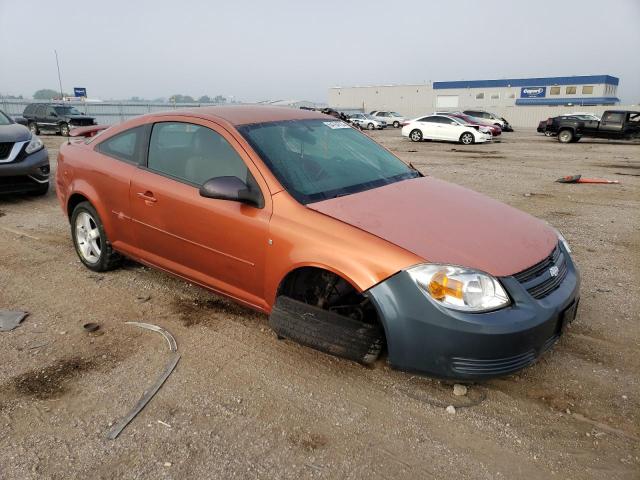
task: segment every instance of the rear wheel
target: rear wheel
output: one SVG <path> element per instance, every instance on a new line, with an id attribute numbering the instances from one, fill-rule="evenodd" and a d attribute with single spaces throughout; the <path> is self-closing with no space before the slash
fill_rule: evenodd
<path id="1" fill-rule="evenodd" d="M 370 130 L 374 130 L 375 128 L 374 124 L 373 123 L 369 123 L 367 126 L 368 129 Z"/>
<path id="2" fill-rule="evenodd" d="M 558 137 L 558 141 L 561 143 L 569 143 L 573 141 L 574 137 L 574 135 L 572 131 L 568 129 L 564 129 L 559 132 Z"/>
<path id="3" fill-rule="evenodd" d="M 400 127 L 400 123 L 398 121 L 394 121 L 393 123 L 393 127 L 395 128 L 399 128 Z"/>
<path id="4" fill-rule="evenodd" d="M 475 139 L 472 133 L 468 132 L 466 132 L 461 135 L 459 140 L 460 142 L 461 143 L 465 145 L 469 145 L 474 143 Z"/>
<path id="5" fill-rule="evenodd" d="M 105 271 L 113 269 L 120 265 L 122 258 L 118 253 L 113 250 L 105 232 L 103 225 L 97 212 L 93 206 L 88 202 L 81 202 L 74 209 L 71 218 L 72 237 L 77 254 L 84 265 L 88 268 L 95 271 Z"/>
<path id="6" fill-rule="evenodd" d="M 412 141 L 416 142 L 420 142 L 423 138 L 422 132 L 418 129 L 416 129 L 411 131 L 409 137 Z"/>
<path id="7" fill-rule="evenodd" d="M 60 134 L 63 136 L 69 136 L 69 133 L 70 129 L 69 124 L 65 122 L 60 125 Z"/>

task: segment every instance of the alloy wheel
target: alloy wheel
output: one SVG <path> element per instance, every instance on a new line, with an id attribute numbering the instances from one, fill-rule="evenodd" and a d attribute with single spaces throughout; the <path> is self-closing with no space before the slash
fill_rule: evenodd
<path id="1" fill-rule="evenodd" d="M 94 218 L 86 211 L 83 211 L 77 215 L 75 227 L 76 242 L 79 252 L 88 263 L 94 264 L 98 263 L 100 259 L 102 246 L 100 232 L 97 224 Z"/>

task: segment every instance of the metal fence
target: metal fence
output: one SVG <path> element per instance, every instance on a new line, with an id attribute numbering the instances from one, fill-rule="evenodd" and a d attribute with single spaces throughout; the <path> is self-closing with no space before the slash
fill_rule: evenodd
<path id="1" fill-rule="evenodd" d="M 75 107 L 84 114 L 96 118 L 97 124 L 105 124 L 109 125 L 119 123 L 136 116 L 154 112 L 161 112 L 190 107 L 209 106 L 220 105 L 213 103 L 154 103 L 132 102 L 92 102 L 70 101 L 63 104 Z M 22 115 L 26 106 L 32 103 L 50 103 L 46 101 L 6 99 L 2 98 L 0 101 L 0 108 L 6 113 L 11 116 Z"/>

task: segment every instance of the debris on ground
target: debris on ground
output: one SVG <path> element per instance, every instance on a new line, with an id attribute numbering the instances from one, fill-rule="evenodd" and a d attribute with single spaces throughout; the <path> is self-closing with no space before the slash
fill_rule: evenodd
<path id="1" fill-rule="evenodd" d="M 456 408 L 452 405 L 450 405 L 445 408 L 447 409 L 445 409 L 448 414 L 455 414 L 456 412 Z"/>
<path id="2" fill-rule="evenodd" d="M 100 327 L 100 325 L 96 323 L 92 322 L 90 322 L 83 325 L 83 329 L 87 332 L 90 333 L 97 331 Z"/>
<path id="3" fill-rule="evenodd" d="M 28 312 L 21 311 L 5 310 L 0 310 L 0 332 L 7 332 L 12 330 L 18 327 L 23 320 L 28 316 Z"/>
<path id="4" fill-rule="evenodd" d="M 168 343 L 171 356 L 169 361 L 163 371 L 152 386 L 144 392 L 142 396 L 130 412 L 110 429 L 107 435 L 107 439 L 115 440 L 124 429 L 142 410 L 159 390 L 175 368 L 181 356 L 177 353 L 177 344 L 172 334 L 162 327 L 146 323 L 136 322 L 125 322 L 127 324 L 154 331 L 162 335 Z"/>
<path id="5" fill-rule="evenodd" d="M 456 396 L 465 396 L 467 393 L 467 388 L 465 385 L 459 384 L 454 384 L 453 389 L 453 394 Z"/>
<path id="6" fill-rule="evenodd" d="M 561 183 L 578 183 L 601 184 L 619 184 L 620 182 L 616 180 L 611 180 L 596 178 L 584 178 L 580 175 L 574 175 L 572 176 L 568 176 L 562 177 L 556 180 L 556 182 Z"/>

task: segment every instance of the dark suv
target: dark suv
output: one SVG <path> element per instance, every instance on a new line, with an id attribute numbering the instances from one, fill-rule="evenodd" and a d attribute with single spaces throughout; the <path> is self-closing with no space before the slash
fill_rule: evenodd
<path id="1" fill-rule="evenodd" d="M 50 168 L 48 154 L 41 140 L 24 126 L 16 123 L 0 110 L 0 194 L 26 192 L 36 195 L 43 195 L 47 193 L 49 185 L 49 178 Z"/>
<path id="2" fill-rule="evenodd" d="M 27 106 L 23 113 L 23 117 L 27 120 L 28 126 L 32 133 L 36 135 L 45 131 L 57 133 L 67 137 L 71 129 L 76 127 L 93 125 L 96 124 L 95 119 L 83 114 L 73 106 L 61 104 L 33 103 Z"/>

